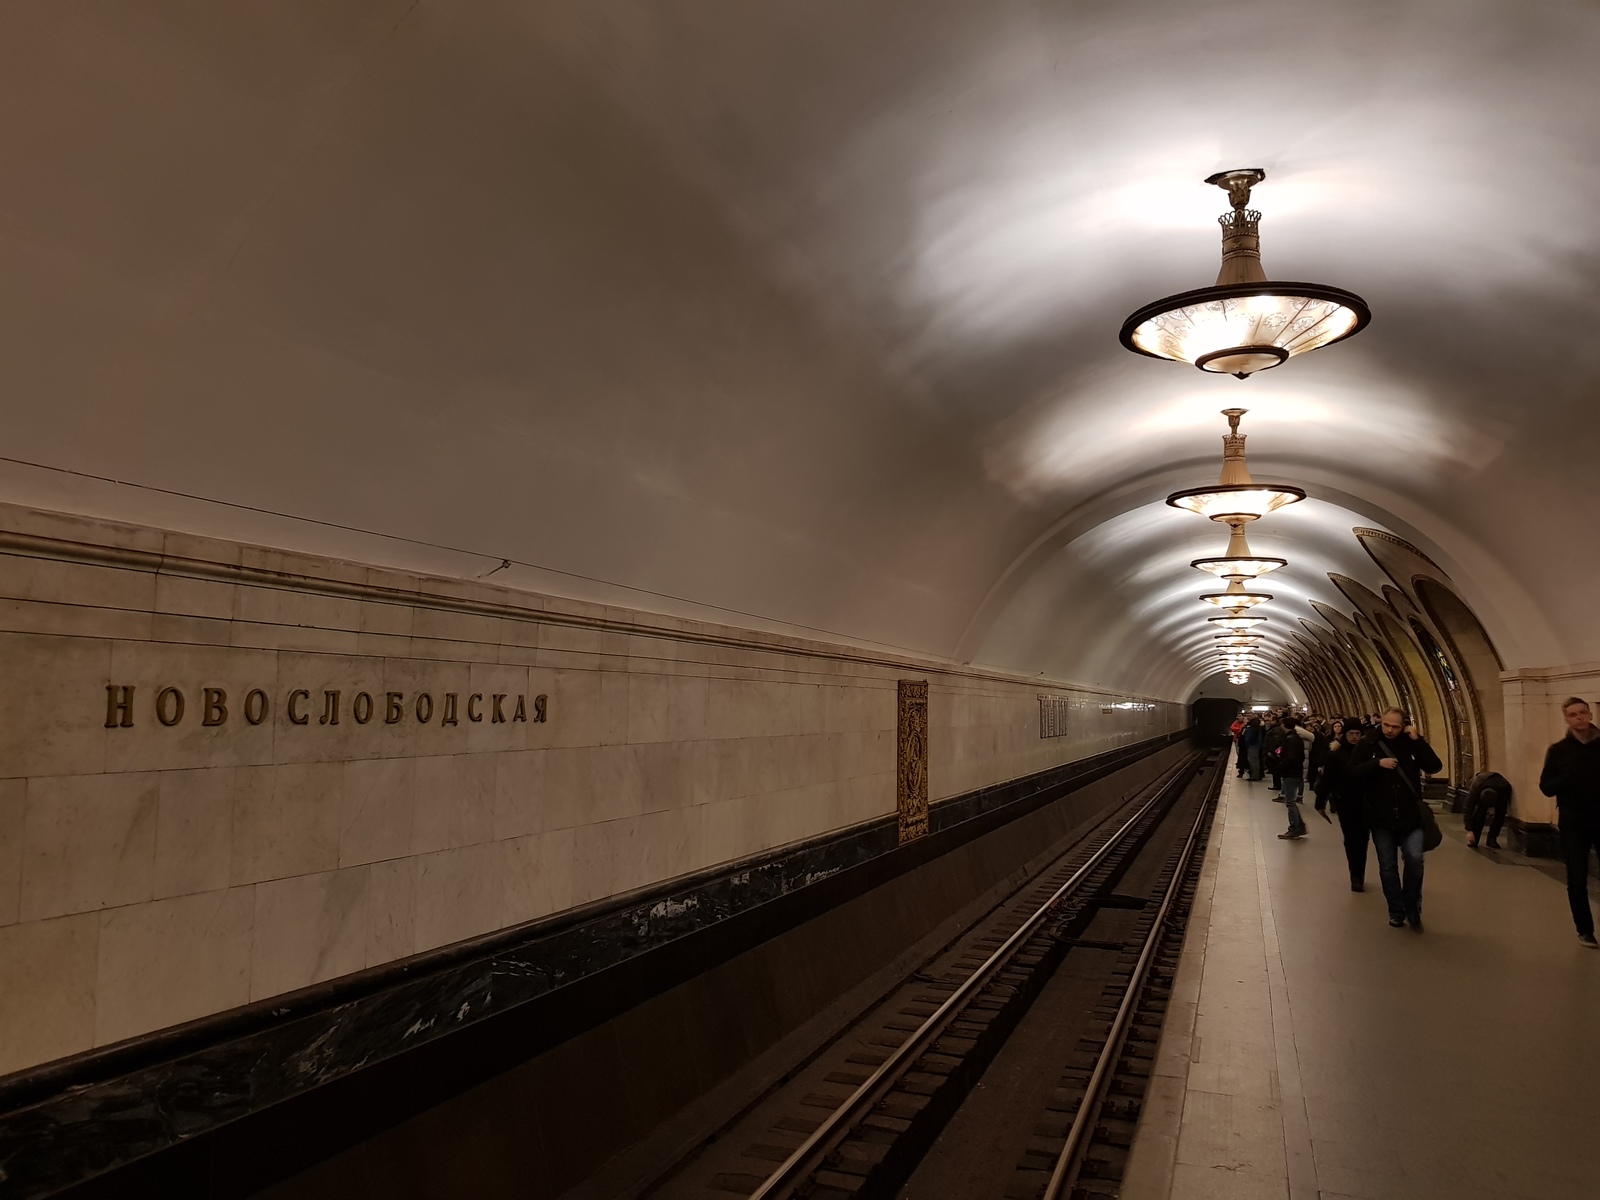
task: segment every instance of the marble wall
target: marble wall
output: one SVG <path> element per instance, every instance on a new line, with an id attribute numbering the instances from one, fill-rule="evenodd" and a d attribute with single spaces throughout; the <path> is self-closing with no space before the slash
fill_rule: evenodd
<path id="1" fill-rule="evenodd" d="M 1553 798 L 1545 797 L 1537 787 L 1547 748 L 1567 733 L 1561 707 L 1563 700 L 1575 695 L 1589 701 L 1592 709 L 1600 712 L 1600 662 L 1553 667 L 1523 668 L 1501 674 L 1504 702 L 1505 744 L 1504 772 L 1513 787 L 1513 816 L 1527 824 L 1555 824 L 1558 812 Z"/>
<path id="2" fill-rule="evenodd" d="M 888 654 L 2 505 L 0 512 L 0 1073 L 90 1049 L 894 812 L 897 680 L 929 680 L 929 795 L 937 800 L 1171 731 L 1188 721 L 1182 706 Z M 1067 701 L 1067 734 L 1041 738 L 1039 696 Z"/>

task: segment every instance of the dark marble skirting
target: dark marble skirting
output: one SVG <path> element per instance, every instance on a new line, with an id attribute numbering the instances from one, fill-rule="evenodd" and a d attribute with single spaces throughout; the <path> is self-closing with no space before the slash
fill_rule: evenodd
<path id="1" fill-rule="evenodd" d="M 473 1086 L 789 928 L 1185 736 L 1177 733 L 933 804 L 927 837 L 899 847 L 894 816 L 712 870 L 0 1079 L 0 1197 L 153 1195 L 211 1200 L 248 1195 Z"/>
<path id="2" fill-rule="evenodd" d="M 1563 857 L 1558 826 L 1552 823 L 1523 821 L 1512 815 L 1506 823 L 1511 849 L 1531 857 L 1558 859 Z"/>

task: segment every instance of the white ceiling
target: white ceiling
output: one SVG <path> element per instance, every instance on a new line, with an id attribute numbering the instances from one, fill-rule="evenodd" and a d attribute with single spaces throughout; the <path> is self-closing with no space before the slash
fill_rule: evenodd
<path id="1" fill-rule="evenodd" d="M 1314 499 L 1262 521 L 1251 542 L 1292 562 L 1270 580 L 1274 637 L 1337 595 L 1327 571 L 1380 582 L 1350 527 L 1376 524 L 1413 541 L 1448 569 L 1512 666 L 1600 659 L 1587 509 L 1597 485 L 1600 282 L 1600 11 L 1585 3 L 1122 3 L 654 0 L 442 5 L 395 0 L 220 6 L 194 2 L 0 7 L 0 497 L 468 575 L 509 557 L 508 583 L 830 634 L 1178 698 L 1202 677 L 1206 583 L 1188 559 L 1222 551 L 1223 533 L 1159 500 L 1216 476 L 1222 406 L 1244 405 L 1255 474 L 1302 484 Z M 1144 301 L 1212 281 L 1224 195 L 1199 180 L 1231 166 L 1262 166 L 1263 256 L 1270 275 L 1332 283 L 1367 297 L 1374 324 L 1357 337 L 1245 382 L 1133 356 L 1116 343 L 1121 318 Z"/>

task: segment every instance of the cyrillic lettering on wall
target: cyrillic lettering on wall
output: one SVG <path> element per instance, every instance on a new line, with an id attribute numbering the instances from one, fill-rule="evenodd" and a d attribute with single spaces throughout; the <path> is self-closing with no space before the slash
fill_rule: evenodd
<path id="1" fill-rule="evenodd" d="M 105 728 L 133 727 L 133 706 L 135 686 L 106 685 L 107 707 Z"/>

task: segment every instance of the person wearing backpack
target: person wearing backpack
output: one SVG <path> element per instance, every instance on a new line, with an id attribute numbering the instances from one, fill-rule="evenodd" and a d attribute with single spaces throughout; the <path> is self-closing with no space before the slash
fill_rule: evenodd
<path id="1" fill-rule="evenodd" d="M 1396 707 L 1380 714 L 1378 727 L 1355 748 L 1349 767 L 1349 780 L 1359 788 L 1389 914 L 1389 924 L 1397 929 L 1409 923 L 1415 932 L 1422 932 L 1423 857 L 1431 839 L 1436 846 L 1437 822 L 1422 798 L 1422 775 L 1443 769 L 1439 757 Z M 1403 879 L 1396 856 L 1404 859 Z"/>
<path id="2" fill-rule="evenodd" d="M 1277 836 L 1284 840 L 1298 840 L 1306 835 L 1306 826 L 1299 808 L 1309 770 L 1311 749 L 1313 737 L 1309 730 L 1301 728 L 1293 714 L 1284 716 L 1279 724 L 1281 733 L 1274 751 L 1274 770 L 1281 782 L 1281 788 L 1288 817 L 1288 831 Z"/>

